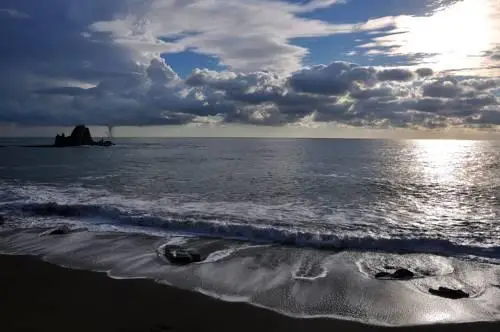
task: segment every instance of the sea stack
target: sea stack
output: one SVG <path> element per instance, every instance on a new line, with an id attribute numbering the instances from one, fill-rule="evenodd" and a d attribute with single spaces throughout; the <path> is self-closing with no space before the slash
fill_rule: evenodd
<path id="1" fill-rule="evenodd" d="M 110 141 L 105 141 L 102 139 L 99 141 L 94 141 L 90 133 L 90 130 L 84 125 L 77 125 L 73 130 L 70 136 L 66 137 L 64 133 L 55 137 L 54 146 L 57 147 L 64 147 L 87 146 L 110 146 L 114 144 Z"/>

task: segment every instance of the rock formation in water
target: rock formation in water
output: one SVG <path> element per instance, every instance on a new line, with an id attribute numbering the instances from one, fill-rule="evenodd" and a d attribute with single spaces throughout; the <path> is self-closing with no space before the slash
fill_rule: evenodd
<path id="1" fill-rule="evenodd" d="M 114 144 L 110 141 L 105 141 L 102 139 L 99 141 L 94 141 L 90 133 L 90 130 L 84 125 L 77 125 L 73 130 L 70 136 L 65 136 L 64 133 L 60 135 L 59 134 L 55 137 L 54 146 L 57 147 L 66 147 L 85 146 L 83 145 L 92 146 L 110 146 Z"/>

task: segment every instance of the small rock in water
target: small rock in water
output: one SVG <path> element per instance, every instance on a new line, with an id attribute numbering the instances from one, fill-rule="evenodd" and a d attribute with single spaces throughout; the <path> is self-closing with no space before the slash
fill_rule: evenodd
<path id="1" fill-rule="evenodd" d="M 453 299 L 469 298 L 469 294 L 461 290 L 457 290 L 444 287 L 440 287 L 436 290 L 431 288 L 430 287 L 429 292 L 434 295 L 446 298 Z"/>
<path id="2" fill-rule="evenodd" d="M 201 255 L 196 249 L 190 248 L 184 249 L 186 248 L 174 247 L 165 247 L 165 256 L 171 263 L 179 265 L 184 265 L 202 261 Z"/>
<path id="3" fill-rule="evenodd" d="M 392 274 L 387 272 L 380 272 L 375 275 L 375 278 L 379 279 L 382 278 L 388 278 L 392 277 Z"/>
<path id="4" fill-rule="evenodd" d="M 63 235 L 68 234 L 72 231 L 71 230 L 69 227 L 65 226 L 61 226 L 61 227 L 56 228 L 52 230 L 48 231 L 43 234 L 47 235 Z"/>
<path id="5" fill-rule="evenodd" d="M 414 273 L 406 269 L 399 269 L 395 271 L 392 276 L 396 279 L 409 279 L 414 277 L 415 275 Z"/>
<path id="6" fill-rule="evenodd" d="M 0 216 L 0 226 L 4 224 L 5 223 L 5 219 L 1 214 Z"/>
<path id="7" fill-rule="evenodd" d="M 380 279 L 386 279 L 405 280 L 410 279 L 414 277 L 415 275 L 414 273 L 406 269 L 399 269 L 394 272 L 395 273 L 384 272 L 380 272 L 375 275 L 375 278 Z"/>

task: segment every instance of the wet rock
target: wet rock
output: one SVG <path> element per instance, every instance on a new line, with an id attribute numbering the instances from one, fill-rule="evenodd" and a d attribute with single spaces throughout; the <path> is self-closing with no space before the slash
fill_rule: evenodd
<path id="1" fill-rule="evenodd" d="M 399 269 L 395 271 L 392 276 L 396 279 L 410 279 L 414 277 L 415 275 L 414 273 L 406 269 Z"/>
<path id="2" fill-rule="evenodd" d="M 65 226 L 62 226 L 48 231 L 43 234 L 46 235 L 63 235 L 71 233 L 72 231 L 69 227 Z"/>
<path id="3" fill-rule="evenodd" d="M 438 289 L 434 289 L 430 288 L 428 293 L 438 296 L 451 299 L 456 299 L 469 298 L 470 296 L 469 294 L 461 290 L 457 290 L 444 287 L 439 287 Z"/>
<path id="4" fill-rule="evenodd" d="M 387 272 L 380 272 L 375 275 L 375 278 L 379 279 L 386 278 L 391 278 L 392 276 L 392 274 Z"/>
<path id="5" fill-rule="evenodd" d="M 414 273 L 406 269 L 397 269 L 394 273 L 384 272 L 380 272 L 375 275 L 375 278 L 380 279 L 388 279 L 403 280 L 407 280 L 412 278 L 416 276 L 415 275 Z"/>
<path id="6" fill-rule="evenodd" d="M 5 218 L 1 215 L 0 216 L 0 226 L 4 224 L 6 222 Z"/>
<path id="7" fill-rule="evenodd" d="M 202 261 L 203 260 L 200 253 L 196 249 L 190 248 L 170 247 L 166 247 L 164 254 L 167 259 L 173 264 L 180 265 L 185 265 L 193 263 Z"/>

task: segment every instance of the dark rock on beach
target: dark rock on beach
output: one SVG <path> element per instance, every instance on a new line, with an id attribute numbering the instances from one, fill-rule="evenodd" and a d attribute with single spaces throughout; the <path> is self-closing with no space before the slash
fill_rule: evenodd
<path id="1" fill-rule="evenodd" d="M 375 275 L 375 278 L 380 279 L 388 279 L 403 280 L 407 280 L 415 277 L 415 274 L 409 270 L 400 268 L 402 269 L 397 269 L 394 273 L 384 272 L 380 272 Z"/>
<path id="2" fill-rule="evenodd" d="M 457 290 L 444 287 L 439 287 L 438 289 L 434 289 L 430 288 L 428 293 L 438 296 L 451 299 L 456 299 L 469 298 L 469 294 L 461 290 Z"/>
<path id="3" fill-rule="evenodd" d="M 185 265 L 193 263 L 202 261 L 203 260 L 200 253 L 195 249 L 191 248 L 171 247 L 166 246 L 164 253 L 165 257 L 173 264 L 178 265 Z"/>

